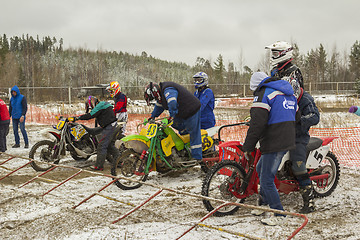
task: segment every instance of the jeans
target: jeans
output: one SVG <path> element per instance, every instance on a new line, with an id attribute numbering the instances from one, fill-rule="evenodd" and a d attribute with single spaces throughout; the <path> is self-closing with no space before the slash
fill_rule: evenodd
<path id="1" fill-rule="evenodd" d="M 280 210 L 284 210 L 280 200 L 279 194 L 275 185 L 274 180 L 279 166 L 281 162 L 283 156 L 285 155 L 286 151 L 282 152 L 278 152 L 263 154 L 257 164 L 256 169 L 260 179 L 260 195 L 262 199 L 265 204 L 269 204 L 270 208 Z"/>
<path id="2" fill-rule="evenodd" d="M 200 110 L 199 111 L 190 117 L 186 119 L 176 118 L 174 118 L 172 127 L 173 127 L 178 130 L 180 134 L 190 133 L 190 145 L 192 158 L 200 160 L 202 159 L 202 148 L 201 131 Z"/>
<path id="3" fill-rule="evenodd" d="M 20 138 L 18 133 L 18 129 L 20 125 L 20 130 L 22 134 L 25 144 L 25 145 L 29 145 L 27 133 L 25 129 L 25 117 L 23 122 L 20 122 L 20 119 L 12 119 L 13 129 L 15 140 L 15 144 L 20 145 Z"/>

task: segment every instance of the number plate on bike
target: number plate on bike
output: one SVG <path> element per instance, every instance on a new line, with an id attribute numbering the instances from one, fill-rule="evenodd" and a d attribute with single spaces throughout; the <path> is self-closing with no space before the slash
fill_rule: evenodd
<path id="1" fill-rule="evenodd" d="M 58 123 L 56 127 L 57 130 L 61 130 L 64 126 L 65 122 L 65 119 L 61 119 Z"/>
<path id="2" fill-rule="evenodd" d="M 73 135 L 75 139 L 78 140 L 82 138 L 82 137 L 86 132 L 86 130 L 81 125 L 77 125 L 73 127 L 70 130 L 72 137 Z"/>
<path id="3" fill-rule="evenodd" d="M 155 136 L 157 131 L 157 125 L 155 124 L 149 124 L 149 125 L 146 132 L 146 137 L 151 138 Z"/>

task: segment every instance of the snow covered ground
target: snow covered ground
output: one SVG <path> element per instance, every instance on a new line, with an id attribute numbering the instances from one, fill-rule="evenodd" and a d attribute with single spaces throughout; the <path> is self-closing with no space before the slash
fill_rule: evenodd
<path id="1" fill-rule="evenodd" d="M 124 192 L 113 184 L 100 193 L 108 198 L 96 196 L 75 209 L 72 208 L 85 198 L 98 191 L 101 187 L 110 182 L 110 178 L 89 173 L 84 173 L 42 197 L 42 195 L 54 187 L 55 183 L 43 180 L 37 180 L 21 188 L 19 186 L 37 174 L 31 167 L 25 167 L 12 175 L 0 181 L 0 239 L 176 239 L 207 213 L 200 199 L 186 195 L 165 191 L 156 197 L 146 205 L 122 220 L 114 224 L 112 222 L 131 210 L 134 206 L 140 204 L 156 192 L 157 188 L 145 185 L 138 189 Z M 331 196 L 321 199 L 316 199 L 317 211 L 308 215 L 309 221 L 305 228 L 296 235 L 294 239 L 360 239 L 360 174 L 359 169 L 352 169 L 342 166 L 339 185 Z M 204 224 L 265 239 L 286 239 L 302 222 L 301 218 L 289 217 L 285 225 L 272 227 L 262 225 L 259 221 L 261 217 L 252 216 L 249 209 L 241 208 L 233 216 L 219 217 L 212 217 L 206 220 Z M 160 174 L 152 173 L 146 182 L 193 194 L 200 194 L 204 174 L 196 167 L 185 172 L 169 174 Z M 359 117 L 344 112 L 323 112 L 320 126 L 328 126 L 333 119 L 339 119 L 330 124 L 342 124 L 341 127 L 352 126 L 359 126 Z M 228 233 L 199 226 L 185 235 L 182 239 L 244 239 Z M 298 193 L 292 193 L 288 195 L 281 195 L 281 199 L 285 209 L 291 212 L 297 212 L 301 206 L 302 199 Z M 49 126 L 28 123 L 27 128 L 31 145 L 45 137 L 44 133 L 48 130 Z M 75 173 L 72 169 L 60 168 L 42 177 L 61 181 Z M 19 156 L 28 157 L 29 149 L 17 148 L 19 149 L 9 149 L 7 153 Z M 27 162 L 18 158 L 1 166 L 14 169 Z M 75 166 L 85 165 L 74 161 L 68 156 L 59 163 L 69 166 Z M 255 206 L 257 196 L 252 196 L 244 202 Z M 8 136 L 8 146 L 14 143 L 12 132 Z M 0 178 L 9 173 L 5 169 L 0 168 Z M 110 173 L 110 166 L 106 165 L 105 173 Z M 6 157 L 0 154 L 0 162 L 5 161 Z M 93 156 L 88 162 L 95 161 Z M 109 198 L 118 200 L 112 202 Z M 332 101 L 327 99 L 327 104 Z"/>

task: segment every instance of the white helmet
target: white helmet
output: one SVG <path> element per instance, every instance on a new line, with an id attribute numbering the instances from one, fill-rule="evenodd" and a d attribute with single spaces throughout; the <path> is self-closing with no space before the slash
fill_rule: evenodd
<path id="1" fill-rule="evenodd" d="M 278 64 L 287 60 L 289 60 L 292 58 L 293 54 L 293 47 L 288 43 L 284 41 L 278 41 L 264 48 L 266 49 L 270 49 L 271 51 L 270 63 L 273 68 L 277 67 Z"/>
<path id="2" fill-rule="evenodd" d="M 209 85 L 208 84 L 208 75 L 204 72 L 200 72 L 196 73 L 193 77 L 195 86 L 196 89 L 201 87 Z"/>

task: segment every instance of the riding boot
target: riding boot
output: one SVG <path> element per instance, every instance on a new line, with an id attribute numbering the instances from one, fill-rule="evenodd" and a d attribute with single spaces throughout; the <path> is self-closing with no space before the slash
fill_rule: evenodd
<path id="1" fill-rule="evenodd" d="M 104 163 L 106 158 L 106 153 L 105 155 L 101 154 L 98 154 L 97 157 L 96 161 L 95 166 L 99 168 L 103 168 L 104 167 Z"/>
<path id="2" fill-rule="evenodd" d="M 314 193 L 313 186 L 311 185 L 307 185 L 305 186 L 301 186 L 300 189 L 300 193 L 303 199 L 303 204 L 304 204 L 301 210 L 300 209 L 300 213 L 309 213 L 314 211 L 315 210 L 314 197 Z"/>

